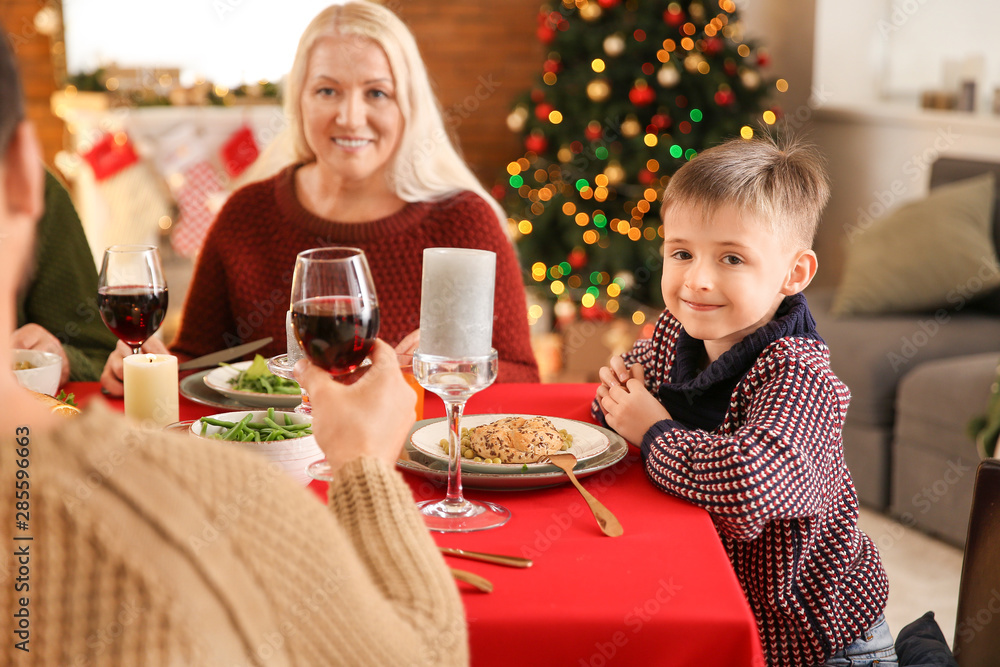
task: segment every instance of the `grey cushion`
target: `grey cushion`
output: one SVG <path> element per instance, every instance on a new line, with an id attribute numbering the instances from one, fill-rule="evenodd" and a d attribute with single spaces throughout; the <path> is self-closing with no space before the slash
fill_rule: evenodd
<path id="1" fill-rule="evenodd" d="M 829 289 L 814 289 L 806 293 L 820 335 L 831 349 L 831 368 L 853 393 L 847 420 L 888 427 L 893 423 L 896 387 L 907 373 L 926 361 L 1000 350 L 1000 318 L 966 309 L 958 312 L 943 310 L 926 314 L 836 318 L 829 312 L 833 291 Z"/>

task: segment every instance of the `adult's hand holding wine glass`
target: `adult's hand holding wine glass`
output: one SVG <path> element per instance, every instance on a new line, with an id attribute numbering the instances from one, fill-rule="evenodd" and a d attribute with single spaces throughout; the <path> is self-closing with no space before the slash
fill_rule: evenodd
<path id="1" fill-rule="evenodd" d="M 69 380 L 70 370 L 70 362 L 59 339 L 43 327 L 34 323 L 29 323 L 15 330 L 12 335 L 11 342 L 11 349 L 21 349 L 34 350 L 56 354 L 62 358 L 61 372 L 59 384 L 61 386 Z"/>
<path id="2" fill-rule="evenodd" d="M 370 356 L 372 363 L 352 384 L 335 381 L 327 371 L 303 359 L 295 365 L 295 379 L 307 390 L 313 405 L 313 432 L 319 445 L 325 453 L 333 474 L 350 461 L 360 457 L 374 457 L 393 467 L 414 419 L 415 394 L 403 378 L 394 349 L 382 340 L 376 340 Z"/>
<path id="3" fill-rule="evenodd" d="M 102 373 L 100 380 L 103 393 L 116 397 L 124 396 L 123 372 L 124 358 L 133 354 L 132 348 L 120 339 L 114 350 L 109 356 Z M 144 342 L 140 351 L 148 354 L 167 355 L 169 351 L 163 342 L 156 338 L 150 338 Z"/>

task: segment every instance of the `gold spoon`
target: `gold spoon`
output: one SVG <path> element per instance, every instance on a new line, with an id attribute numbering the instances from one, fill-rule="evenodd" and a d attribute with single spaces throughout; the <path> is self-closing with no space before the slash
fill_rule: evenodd
<path id="1" fill-rule="evenodd" d="M 540 463 L 550 463 L 558 467 L 566 473 L 571 481 L 582 495 L 589 506 L 604 534 L 613 537 L 623 535 L 623 529 L 620 523 L 614 515 L 588 491 L 581 485 L 574 474 L 573 469 L 577 462 L 576 457 L 569 453 L 559 453 L 550 455 L 539 460 Z"/>

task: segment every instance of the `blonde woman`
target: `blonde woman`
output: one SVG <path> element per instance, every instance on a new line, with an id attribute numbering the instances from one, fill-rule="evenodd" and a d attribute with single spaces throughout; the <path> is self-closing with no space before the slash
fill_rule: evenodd
<path id="1" fill-rule="evenodd" d="M 498 204 L 487 194 L 449 140 L 413 35 L 390 10 L 364 1 L 331 6 L 314 18 L 301 38 L 286 87 L 287 138 L 295 161 L 270 177 L 237 190 L 220 212 L 198 260 L 173 352 L 195 356 L 255 338 L 272 335 L 274 342 L 261 353 L 271 355 L 284 352 L 284 321 L 296 253 L 312 247 L 342 245 L 364 249 L 374 277 L 381 311 L 381 338 L 403 348 L 412 347 L 419 321 L 422 250 L 428 247 L 469 247 L 497 252 L 494 316 L 494 343 L 500 358 L 499 382 L 536 382 L 539 375 L 530 345 L 524 290 L 517 258 L 505 232 L 506 218 Z M 105 388 L 120 394 L 120 355 L 113 355 L 105 372 Z"/>

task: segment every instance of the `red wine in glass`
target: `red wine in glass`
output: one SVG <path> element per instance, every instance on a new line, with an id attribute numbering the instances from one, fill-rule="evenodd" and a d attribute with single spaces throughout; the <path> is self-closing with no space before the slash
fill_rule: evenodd
<path id="1" fill-rule="evenodd" d="M 142 345 L 158 330 L 164 319 L 168 303 L 167 285 L 158 251 L 155 246 L 137 245 L 117 245 L 106 248 L 98 280 L 98 308 L 104 322 L 115 335 L 129 346 L 134 354 L 139 354 Z"/>
<path id="2" fill-rule="evenodd" d="M 166 287 L 156 288 L 135 285 L 113 286 L 98 289 L 98 307 L 103 320 L 110 330 L 120 339 L 133 348 L 138 348 L 158 330 L 164 319 L 168 304 L 168 291 Z"/>
<path id="3" fill-rule="evenodd" d="M 292 320 L 295 334 L 305 353 L 313 363 L 336 375 L 351 373 L 363 363 L 372 350 L 380 325 L 378 305 L 359 297 L 341 296 L 325 296 L 306 299 L 292 304 Z"/>

